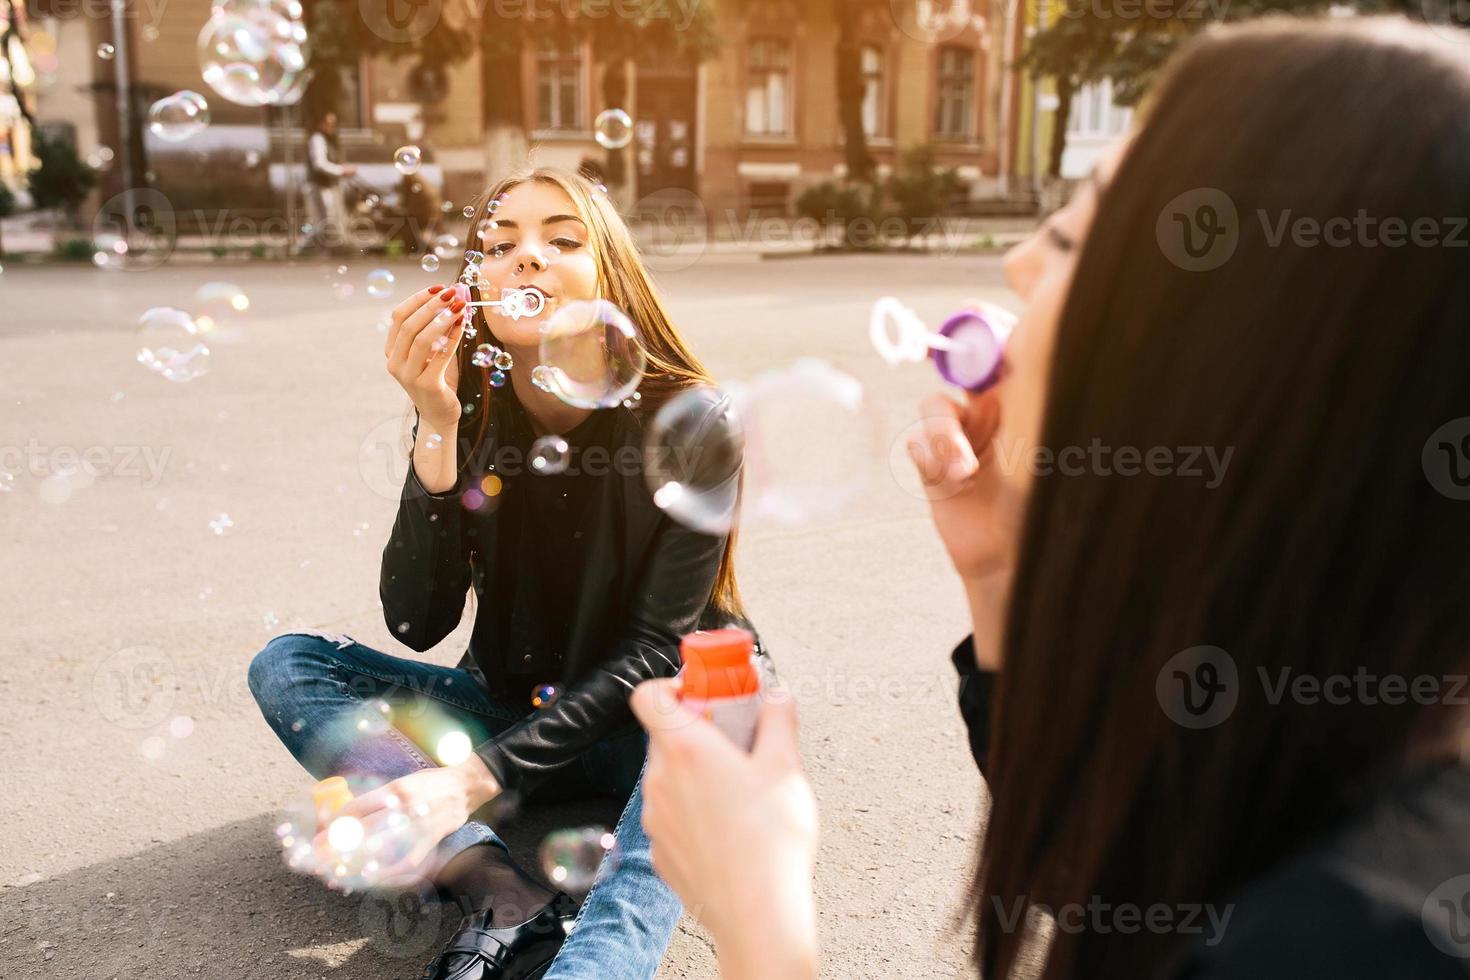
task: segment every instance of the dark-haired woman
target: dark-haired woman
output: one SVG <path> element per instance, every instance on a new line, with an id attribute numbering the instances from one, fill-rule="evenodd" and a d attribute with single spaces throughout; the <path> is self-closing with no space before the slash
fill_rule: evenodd
<path id="1" fill-rule="evenodd" d="M 1470 189 L 1470 47 L 1401 21 L 1270 22 L 1212 32 L 1190 44 L 1161 79 L 1137 131 L 1005 265 L 1026 306 L 997 388 L 958 404 L 939 397 L 926 404 L 927 433 L 910 448 L 931 492 L 932 514 L 969 597 L 975 635 L 954 653 L 972 747 L 992 792 L 972 893 L 978 970 L 997 979 L 1042 955 L 1044 977 L 1432 978 L 1470 976 L 1470 716 L 1463 681 L 1470 662 L 1470 489 L 1464 475 L 1470 430 L 1470 259 L 1463 239 Z M 660 872 L 715 931 L 726 978 L 814 975 L 810 878 L 816 815 L 797 757 L 791 706 L 769 706 L 754 753 L 747 758 L 658 692 L 657 681 L 636 693 L 633 706 L 652 733 L 644 813 Z M 992 443 L 1064 452 L 1101 445 L 1117 456 L 1040 475 L 998 467 Z M 1192 447 L 1230 460 L 1214 482 L 1182 464 Z"/>
<path id="2" fill-rule="evenodd" d="M 293 755 L 317 778 L 338 774 L 379 785 L 337 810 L 374 834 L 409 815 L 416 844 L 399 862 L 373 870 L 377 883 L 427 879 L 465 911 L 456 935 L 424 972 L 425 980 L 490 980 L 496 978 L 647 980 L 654 975 L 680 915 L 680 903 L 652 871 L 636 791 L 647 741 L 629 712 L 628 697 L 639 681 L 675 674 L 680 636 L 700 628 L 747 623 L 735 585 L 731 536 L 694 531 L 673 522 L 655 506 L 641 470 L 644 416 L 676 394 L 709 385 L 710 378 L 672 325 L 617 211 L 586 179 L 542 168 L 493 186 L 472 225 L 479 270 L 477 294 L 498 298 L 509 286 L 537 291 L 545 302 L 539 314 L 511 319 L 477 313 L 470 344 L 463 287 L 428 287 L 398 305 L 384 348 L 387 368 L 413 401 L 417 417 L 412 463 L 382 565 L 381 596 L 386 621 L 401 643 L 425 652 L 456 629 L 470 590 L 478 598 L 469 650 L 455 669 L 375 651 L 346 637 L 295 633 L 275 638 L 252 662 L 248 679 L 266 719 Z M 628 801 L 616 830 L 618 862 L 606 862 L 581 909 L 520 869 L 487 821 L 496 802 L 561 800 L 610 795 Z M 638 324 L 648 365 L 636 410 L 615 400 L 603 407 L 595 373 L 580 373 L 577 405 L 535 382 L 541 328 L 564 303 L 609 300 Z M 555 433 L 565 445 L 538 457 L 535 443 Z"/>

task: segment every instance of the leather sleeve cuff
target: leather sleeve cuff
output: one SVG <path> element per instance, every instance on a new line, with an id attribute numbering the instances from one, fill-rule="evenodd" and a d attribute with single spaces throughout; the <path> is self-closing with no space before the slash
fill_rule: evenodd
<path id="1" fill-rule="evenodd" d="M 951 659 L 959 675 L 958 702 L 960 713 L 967 727 L 969 745 L 973 757 L 983 776 L 987 767 L 993 697 L 998 675 L 994 672 L 982 670 L 976 662 L 973 636 L 965 638 L 953 651 Z"/>

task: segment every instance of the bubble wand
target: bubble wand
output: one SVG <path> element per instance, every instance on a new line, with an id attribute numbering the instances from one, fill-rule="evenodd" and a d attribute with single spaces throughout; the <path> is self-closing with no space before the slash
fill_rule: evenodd
<path id="1" fill-rule="evenodd" d="M 481 300 L 468 302 L 467 307 L 478 307 L 495 308 L 497 313 L 516 321 L 523 317 L 535 317 L 541 313 L 545 304 L 545 298 L 538 290 L 513 287 L 502 288 L 500 300 Z"/>
<path id="2" fill-rule="evenodd" d="M 874 305 L 870 320 L 870 339 L 878 353 L 891 365 L 932 359 L 938 372 L 947 382 L 977 393 L 994 385 L 999 377 L 1005 345 L 1016 322 L 1015 315 L 994 304 L 985 303 L 952 315 L 934 332 L 911 310 L 892 296 L 879 299 Z"/>

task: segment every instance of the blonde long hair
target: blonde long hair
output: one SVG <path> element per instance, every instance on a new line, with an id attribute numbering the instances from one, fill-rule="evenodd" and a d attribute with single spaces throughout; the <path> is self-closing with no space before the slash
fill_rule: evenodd
<path id="1" fill-rule="evenodd" d="M 580 175 L 559 168 L 539 167 L 514 173 L 495 183 L 478 202 L 470 226 L 472 236 L 491 215 L 488 206 L 514 187 L 532 181 L 556 186 L 569 196 L 586 227 L 596 261 L 598 296 L 622 310 L 638 326 L 647 360 L 645 375 L 639 388 L 641 412 L 656 412 L 669 398 L 694 386 L 714 386 L 714 379 L 684 341 L 654 285 L 630 231 L 605 192 Z M 733 567 L 737 533 L 731 528 L 711 598 L 721 613 L 743 615 L 743 607 Z M 479 378 L 481 401 L 488 405 L 493 393 L 486 373 L 471 365 L 472 346 L 462 344 L 458 353 L 460 379 Z M 477 447 L 484 438 L 489 412 L 482 412 L 473 445 Z M 494 334 L 481 308 L 476 308 L 477 328 Z M 471 287 L 479 300 L 478 287 Z M 475 454 L 465 453 L 466 461 Z"/>

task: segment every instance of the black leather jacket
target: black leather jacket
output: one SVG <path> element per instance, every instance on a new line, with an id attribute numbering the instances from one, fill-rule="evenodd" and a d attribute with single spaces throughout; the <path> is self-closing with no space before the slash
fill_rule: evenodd
<path id="1" fill-rule="evenodd" d="M 675 675 L 680 666 L 679 641 L 687 632 L 729 625 L 751 626 L 743 616 L 722 613 L 709 602 L 728 537 L 691 531 L 656 507 L 642 473 L 643 414 L 620 406 L 612 430 L 608 472 L 599 475 L 588 505 L 584 557 L 565 650 L 544 667 L 546 679 L 561 678 L 562 693 L 550 706 L 531 712 L 527 690 L 525 718 L 475 749 L 504 789 L 527 792 L 603 737 L 636 724 L 627 703 L 631 690 L 644 680 Z M 497 678 L 524 672 L 519 651 L 504 650 L 495 626 L 505 615 L 497 580 L 516 571 L 496 567 L 499 535 L 510 533 L 515 507 L 464 507 L 461 492 L 482 485 L 474 461 L 462 470 L 458 487 L 444 494 L 428 494 L 410 466 L 393 530 L 383 556 L 380 591 L 385 618 L 391 632 L 415 651 L 426 651 L 445 638 L 460 622 L 467 592 L 473 583 L 478 599 L 474 632 L 459 666 L 477 670 L 494 692 Z M 521 411 L 508 385 L 493 395 L 484 443 L 475 449 L 474 459 L 489 460 L 486 449 L 506 440 L 513 422 L 508 413 Z M 511 481 L 538 478 L 500 465 L 508 501 Z"/>

